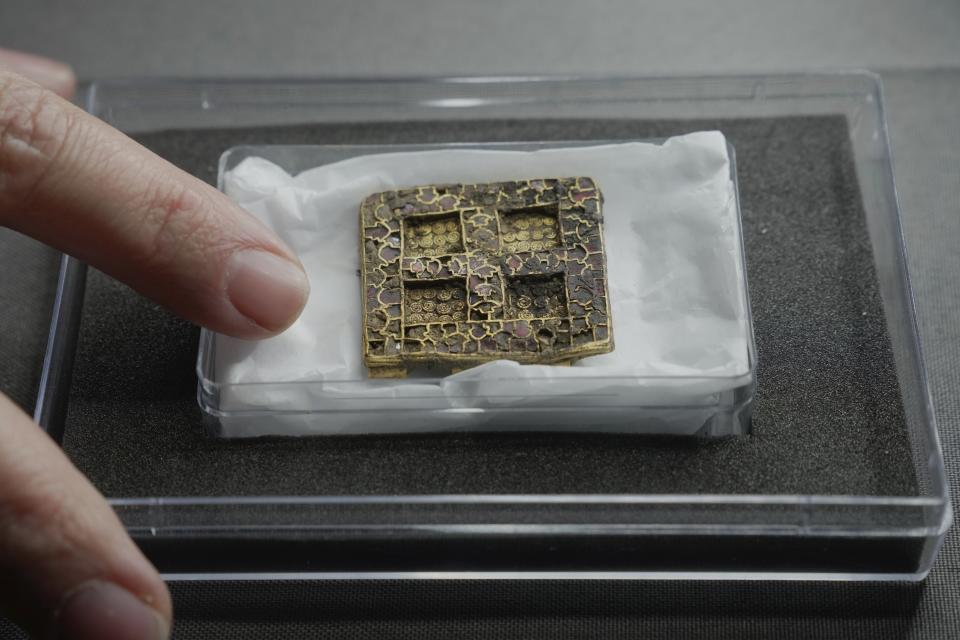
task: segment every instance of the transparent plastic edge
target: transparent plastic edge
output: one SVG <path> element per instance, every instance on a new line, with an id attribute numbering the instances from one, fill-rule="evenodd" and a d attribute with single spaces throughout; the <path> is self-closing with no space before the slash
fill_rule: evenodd
<path id="1" fill-rule="evenodd" d="M 403 86 L 412 84 L 438 86 L 500 85 L 509 87 L 527 84 L 612 84 L 642 82 L 669 85 L 692 85 L 729 86 L 733 81 L 756 82 L 769 86 L 776 83 L 790 87 L 802 81 L 860 78 L 879 85 L 880 74 L 865 68 L 854 67 L 811 71 L 784 72 L 772 70 L 768 72 L 757 71 L 711 75 L 672 75 L 668 74 L 639 76 L 621 75 L 607 76 L 595 74 L 563 74 L 448 76 L 417 75 L 352 77 L 348 76 L 294 76 L 225 78 L 219 77 L 177 77 L 173 76 L 131 77 L 120 76 L 99 78 L 88 83 L 87 110 L 97 115 L 100 107 L 99 93 L 132 88 L 139 90 L 160 90 L 174 88 L 261 86 L 266 87 L 289 86 L 322 86 L 337 85 L 359 87 L 380 85 Z M 794 95 L 808 96 L 806 92 L 783 92 L 768 95 L 787 97 Z M 722 96 L 697 94 L 701 98 L 708 99 Z M 437 106 L 456 107 L 456 102 Z M 747 93 L 738 97 L 755 97 Z M 135 102 L 124 106 L 141 106 Z M 859 95 L 858 91 L 843 95 Z M 722 97 L 737 97 L 725 93 Z"/>
<path id="2" fill-rule="evenodd" d="M 680 494 L 523 494 L 515 495 L 459 494 L 453 495 L 287 496 L 256 496 L 121 498 L 108 501 L 131 531 L 150 536 L 169 535 L 174 532 L 278 532 L 291 530 L 416 531 L 446 534 L 496 535 L 501 534 L 609 534 L 640 535 L 649 534 L 756 535 L 876 538 L 940 538 L 949 526 L 949 517 L 928 524 L 923 515 L 942 504 L 937 497 L 824 495 Z M 762 509 L 765 520 L 743 523 L 743 508 Z M 422 524 L 417 513 L 443 514 L 446 520 L 436 524 Z M 378 506 L 397 517 L 385 524 L 381 510 L 372 517 L 362 510 Z M 520 507 L 535 518 L 524 523 L 508 521 Z M 685 509 L 708 509 L 697 522 L 687 522 Z M 213 518 L 204 515 L 210 506 L 227 509 Z M 552 510 L 541 515 L 535 511 L 540 507 Z M 552 511 L 558 506 L 569 507 L 559 512 Z M 857 519 L 871 517 L 869 524 Z"/>
<path id="3" fill-rule="evenodd" d="M 917 320 L 915 294 L 909 269 L 908 252 L 903 234 L 900 200 L 896 187 L 892 163 L 883 84 L 879 74 L 870 74 L 874 83 L 874 89 L 883 147 L 886 151 L 883 164 L 884 184 L 890 204 L 887 213 L 894 227 L 895 245 L 899 248 L 898 257 L 899 274 L 907 301 L 904 311 L 907 317 L 912 350 L 916 357 L 917 374 L 923 394 L 924 424 L 928 441 L 927 445 L 931 453 L 928 457 L 928 468 L 937 485 L 938 492 L 944 502 L 941 524 L 944 533 L 949 528 L 953 517 L 949 483 L 946 473 L 935 408 L 928 378 L 926 363 Z"/>
<path id="4" fill-rule="evenodd" d="M 171 582 L 212 581 L 268 581 L 313 580 L 348 581 L 379 580 L 555 580 L 633 581 L 638 580 L 673 581 L 730 581 L 851 582 L 921 582 L 928 576 L 929 569 L 912 573 L 801 572 L 721 571 L 584 571 L 554 572 L 542 571 L 520 572 L 475 571 L 377 572 L 204 573 L 160 573 L 163 579 Z"/>
<path id="5" fill-rule="evenodd" d="M 48 331 L 47 341 L 45 347 L 40 379 L 32 419 L 39 424 L 43 422 L 42 410 L 47 401 L 48 386 L 50 382 L 51 372 L 54 365 L 55 344 L 60 337 L 59 333 L 60 319 L 64 312 L 63 306 L 64 302 L 68 263 L 72 258 L 63 253 L 59 260 L 57 282 Z"/>

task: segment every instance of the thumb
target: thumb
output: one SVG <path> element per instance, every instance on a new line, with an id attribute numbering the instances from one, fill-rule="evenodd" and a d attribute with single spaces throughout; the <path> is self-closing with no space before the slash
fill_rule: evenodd
<path id="1" fill-rule="evenodd" d="M 34 636 L 71 638 L 160 639 L 169 636 L 172 606 L 165 584 L 126 533 L 115 513 L 83 475 L 73 467 L 54 442 L 8 399 L 0 393 L 0 610 Z"/>

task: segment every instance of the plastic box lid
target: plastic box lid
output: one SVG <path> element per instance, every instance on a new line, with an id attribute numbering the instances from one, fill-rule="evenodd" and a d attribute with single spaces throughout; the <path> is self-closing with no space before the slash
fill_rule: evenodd
<path id="1" fill-rule="evenodd" d="M 126 132 L 320 123 L 400 123 L 414 121 L 500 121 L 536 118 L 713 119 L 840 115 L 846 118 L 901 393 L 917 487 L 917 495 L 829 495 L 709 493 L 338 495 L 146 496 L 110 500 L 129 531 L 168 578 L 391 577 L 556 577 L 919 580 L 929 571 L 951 519 L 947 485 L 914 314 L 878 78 L 868 73 L 771 76 L 687 78 L 466 78 L 414 80 L 115 81 L 94 83 L 85 90 L 86 109 Z M 62 412 L 83 284 L 80 265 L 65 260 L 38 408 L 40 422 L 53 433 L 63 429 Z"/>

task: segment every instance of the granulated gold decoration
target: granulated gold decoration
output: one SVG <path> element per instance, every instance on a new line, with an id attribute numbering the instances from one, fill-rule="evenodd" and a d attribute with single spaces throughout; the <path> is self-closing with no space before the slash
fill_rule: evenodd
<path id="1" fill-rule="evenodd" d="M 364 311 L 363 355 L 371 377 L 403 377 L 414 366 L 423 365 L 460 369 L 496 359 L 508 359 L 523 363 L 566 364 L 585 356 L 608 352 L 613 348 L 608 303 L 602 231 L 602 195 L 592 179 L 581 177 L 478 184 L 422 186 L 370 195 L 361 205 L 362 279 Z"/>

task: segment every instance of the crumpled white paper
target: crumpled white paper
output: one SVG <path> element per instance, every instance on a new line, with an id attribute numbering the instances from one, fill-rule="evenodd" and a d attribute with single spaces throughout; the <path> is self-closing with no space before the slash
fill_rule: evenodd
<path id="1" fill-rule="evenodd" d="M 373 424 L 376 411 L 461 409 L 455 428 L 498 424 L 497 408 L 620 407 L 626 425 L 630 414 L 649 416 L 648 407 L 708 406 L 717 402 L 717 394 L 750 382 L 752 374 L 748 349 L 751 339 L 742 262 L 739 219 L 726 142 L 720 132 L 700 132 L 669 139 L 661 144 L 633 143 L 520 151 L 453 149 L 362 156 L 312 169 L 293 177 L 263 158 L 249 157 L 223 177 L 224 191 L 278 233 L 300 255 L 313 291 L 300 319 L 282 335 L 257 343 L 216 336 L 215 347 L 217 381 L 223 385 L 220 410 L 248 409 L 299 412 L 298 420 L 242 434 L 449 429 L 451 412 L 413 413 L 405 420 L 396 415 Z M 371 193 L 423 184 L 482 182 L 581 175 L 593 177 L 604 194 L 604 232 L 615 351 L 587 358 L 568 368 L 494 361 L 441 379 L 369 380 L 362 362 L 358 232 L 360 202 Z M 689 425 L 671 408 L 670 431 L 695 431 L 709 412 L 697 412 Z M 569 425 L 554 411 L 543 428 L 585 428 L 583 416 L 572 411 Z M 315 411 L 329 412 L 320 420 L 308 414 Z M 528 414 L 523 421 L 527 427 L 537 422 Z M 332 413 L 359 411 L 353 418 Z"/>

